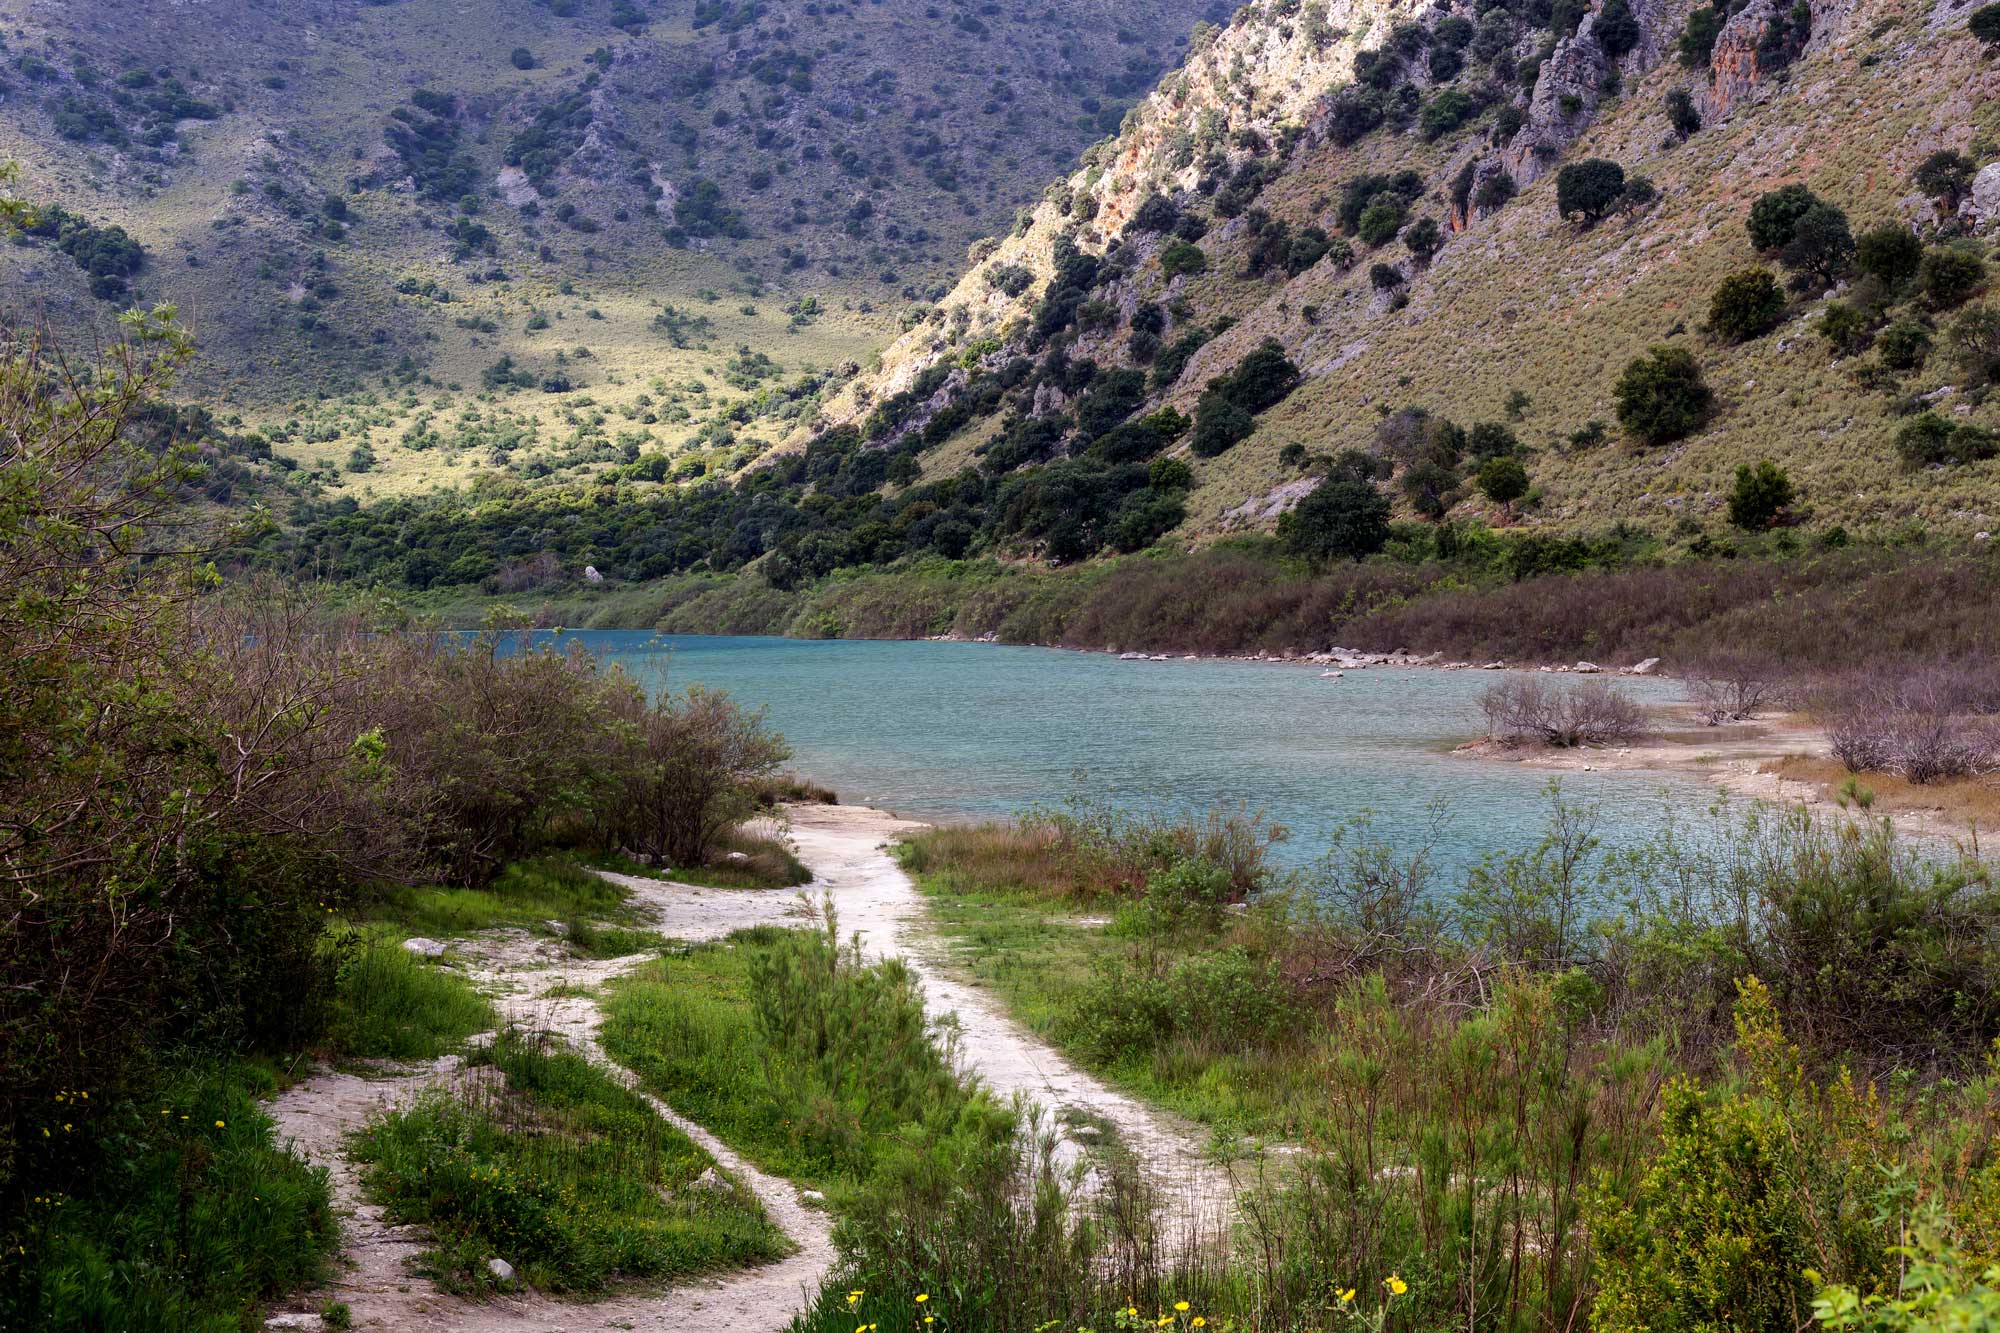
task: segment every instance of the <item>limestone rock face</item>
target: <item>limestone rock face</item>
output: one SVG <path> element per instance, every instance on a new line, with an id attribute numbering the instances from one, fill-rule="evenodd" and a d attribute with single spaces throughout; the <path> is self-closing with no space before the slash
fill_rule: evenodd
<path id="1" fill-rule="evenodd" d="M 1961 214 L 1970 225 L 1981 231 L 1990 230 L 2000 226 L 2000 162 L 1995 162 L 1982 168 L 1974 178 L 1971 188 L 1961 206 Z"/>
<path id="2" fill-rule="evenodd" d="M 1596 14 L 1585 18 L 1576 34 L 1559 42 L 1538 79 L 1525 123 L 1503 150 L 1502 162 L 1519 186 L 1527 186 L 1554 166 L 1562 153 L 1587 128 L 1603 92 L 1604 79 L 1613 66 L 1593 36 Z"/>

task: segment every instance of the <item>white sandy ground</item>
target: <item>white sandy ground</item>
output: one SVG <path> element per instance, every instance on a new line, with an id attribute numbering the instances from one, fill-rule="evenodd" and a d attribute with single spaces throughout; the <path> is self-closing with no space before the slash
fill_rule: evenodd
<path id="1" fill-rule="evenodd" d="M 1166 1244 L 1214 1243 L 1226 1233 L 1233 1193 L 1227 1169 L 1208 1160 L 1192 1127 L 1152 1110 L 1080 1070 L 1007 1018 L 992 997 L 941 973 L 941 945 L 923 924 L 921 897 L 885 849 L 888 839 L 922 826 L 861 807 L 813 806 L 792 809 L 791 834 L 816 878 L 804 892 L 708 889 L 640 877 L 611 875 L 669 938 L 698 943 L 756 924 L 805 924 L 808 901 L 830 896 L 844 939 L 858 934 L 869 957 L 901 955 L 921 979 L 932 1019 L 956 1027 L 960 1062 L 1001 1097 L 1020 1096 L 1050 1124 L 1079 1121 L 1058 1145 L 1059 1159 L 1084 1164 L 1098 1125 L 1105 1124 L 1158 1192 L 1157 1228 Z M 331 1300 L 348 1305 L 355 1328 L 441 1333 L 583 1333 L 584 1329 L 778 1331 L 800 1312 L 834 1259 L 828 1220 L 789 1183 L 760 1172 L 713 1136 L 650 1095 L 646 1099 L 751 1192 L 798 1249 L 784 1261 L 666 1290 L 629 1290 L 595 1303 L 559 1301 L 530 1292 L 472 1301 L 441 1292 L 409 1266 L 426 1245 L 418 1228 L 390 1226 L 360 1194 L 357 1169 L 343 1153 L 344 1138 L 387 1107 L 405 1103 L 419 1091 L 469 1077 L 456 1056 L 374 1077 L 325 1070 L 282 1094 L 271 1108 L 281 1134 L 312 1164 L 326 1166 L 344 1225 L 344 1272 L 325 1289 L 296 1297 L 270 1317 L 273 1327 L 317 1328 L 319 1307 Z M 644 962 L 649 955 L 606 961 L 572 960 L 560 941 L 501 931 L 453 947 L 509 1025 L 564 1036 L 632 1087 L 637 1080 L 609 1060 L 596 1038 L 602 1015 L 588 992 Z"/>

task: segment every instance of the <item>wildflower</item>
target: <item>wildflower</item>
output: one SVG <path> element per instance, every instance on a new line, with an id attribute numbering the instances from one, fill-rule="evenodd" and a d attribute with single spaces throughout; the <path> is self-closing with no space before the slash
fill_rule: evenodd
<path id="1" fill-rule="evenodd" d="M 1407 1283 L 1397 1275 L 1391 1274 L 1384 1284 L 1392 1296 L 1400 1297 L 1406 1293 L 1408 1289 Z"/>
<path id="2" fill-rule="evenodd" d="M 921 1304 L 926 1302 L 930 1299 L 927 1293 L 919 1293 L 915 1298 L 916 1303 Z"/>
<path id="3" fill-rule="evenodd" d="M 1206 1326 L 1206 1321 L 1205 1317 L 1197 1315 L 1191 1320 L 1191 1326 L 1197 1328 L 1202 1328 Z"/>
<path id="4" fill-rule="evenodd" d="M 226 1127 L 225 1121 L 221 1119 L 217 1119 L 214 1123 L 216 1128 L 221 1129 Z"/>
<path id="5" fill-rule="evenodd" d="M 1188 1301 L 1179 1301 L 1173 1307 L 1176 1312 L 1183 1313 L 1187 1312 L 1190 1307 Z"/>
<path id="6" fill-rule="evenodd" d="M 1339 1302 L 1343 1305 L 1351 1303 L 1354 1299 L 1356 1295 L 1356 1291 L 1352 1287 L 1339 1292 Z"/>

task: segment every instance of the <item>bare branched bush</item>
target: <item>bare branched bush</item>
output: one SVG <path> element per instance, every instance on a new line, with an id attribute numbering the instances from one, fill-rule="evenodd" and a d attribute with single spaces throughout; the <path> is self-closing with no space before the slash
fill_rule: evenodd
<path id="1" fill-rule="evenodd" d="M 1631 698 L 1602 680 L 1565 686 L 1523 677 L 1494 684 L 1482 693 L 1480 703 L 1492 738 L 1510 745 L 1532 742 L 1563 748 L 1630 741 L 1643 733 L 1645 726 L 1642 710 Z"/>
<path id="2" fill-rule="evenodd" d="M 1986 664 L 1946 663 L 1894 675 L 1866 674 L 1820 682 L 1815 691 L 1815 709 L 1825 726 L 1834 756 L 1851 772 L 1893 773 L 1919 785 L 2000 771 L 2000 670 Z"/>
<path id="3" fill-rule="evenodd" d="M 1784 697 L 1788 673 L 1773 659 L 1761 655 L 1709 653 L 1692 662 L 1683 673 L 1685 685 L 1703 723 L 1712 726 L 1729 721 L 1745 721 L 1762 709 L 1778 705 Z"/>

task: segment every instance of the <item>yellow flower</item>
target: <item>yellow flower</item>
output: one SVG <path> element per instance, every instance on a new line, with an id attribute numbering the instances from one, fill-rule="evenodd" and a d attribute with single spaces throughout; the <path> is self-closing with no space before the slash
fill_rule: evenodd
<path id="1" fill-rule="evenodd" d="M 1400 1296 L 1406 1293 L 1408 1289 L 1407 1283 L 1397 1275 L 1391 1274 L 1384 1284 L 1393 1296 Z"/>
<path id="2" fill-rule="evenodd" d="M 1352 1302 L 1356 1295 L 1355 1289 L 1350 1288 L 1342 1291 L 1339 1295 L 1339 1300 L 1342 1305 L 1347 1304 Z"/>
<path id="3" fill-rule="evenodd" d="M 1173 1307 L 1176 1312 L 1186 1313 L 1190 1307 L 1188 1302 L 1184 1301 L 1179 1301 Z"/>
<path id="4" fill-rule="evenodd" d="M 1201 1328 L 1206 1326 L 1206 1322 L 1205 1317 L 1196 1315 L 1191 1322 L 1191 1326 L 1197 1328 Z"/>
<path id="5" fill-rule="evenodd" d="M 1136 1318 L 1138 1314 L 1136 1306 L 1128 1306 L 1126 1313 L 1128 1317 Z"/>
<path id="6" fill-rule="evenodd" d="M 915 1298 L 916 1302 L 920 1304 L 927 1302 L 929 1299 L 928 1293 L 920 1293 Z"/>
<path id="7" fill-rule="evenodd" d="M 226 1127 L 224 1120 L 219 1119 L 214 1122 L 216 1128 L 221 1129 Z"/>

